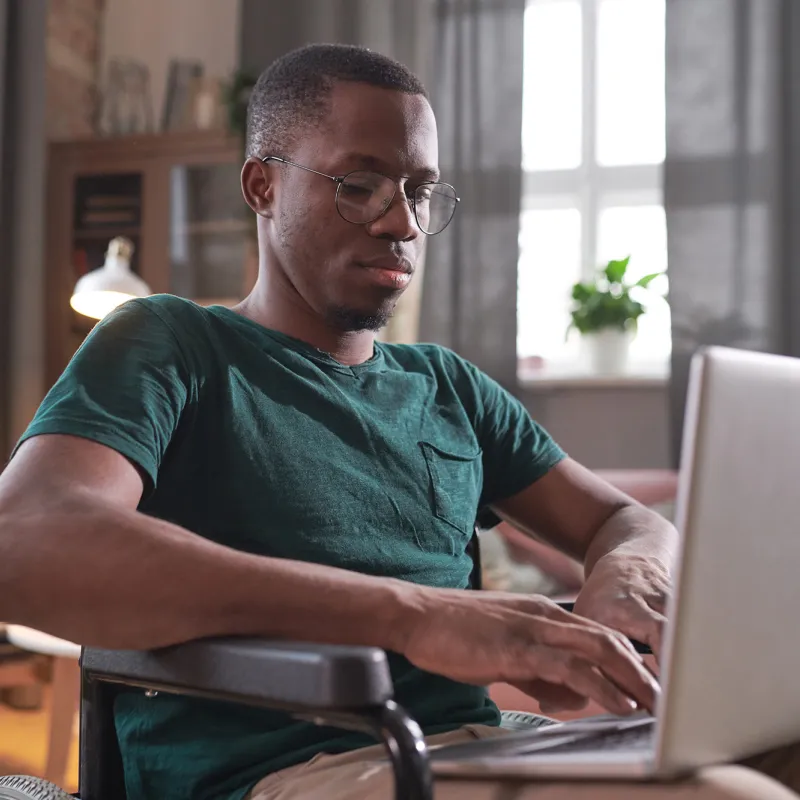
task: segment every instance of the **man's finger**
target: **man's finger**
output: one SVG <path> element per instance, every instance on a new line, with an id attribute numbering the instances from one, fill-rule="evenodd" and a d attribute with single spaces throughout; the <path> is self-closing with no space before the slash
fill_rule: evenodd
<path id="1" fill-rule="evenodd" d="M 629 716 L 637 707 L 637 703 L 599 670 L 582 658 L 560 649 L 536 646 L 537 671 L 543 680 L 563 686 L 577 694 L 595 701 L 612 713 Z"/>
<path id="2" fill-rule="evenodd" d="M 606 609 L 602 619 L 603 624 L 624 636 L 627 641 L 634 640 L 647 646 L 655 654 L 660 657 L 664 627 L 667 621 L 664 615 L 653 609 L 643 598 L 636 596 L 627 597 L 624 603 L 620 603 L 610 609 Z M 582 619 L 593 619 L 590 617 L 582 617 Z"/>
<path id="3" fill-rule="evenodd" d="M 624 616 L 620 615 L 620 620 L 617 629 L 630 638 L 648 645 L 656 657 L 660 661 L 663 638 L 663 633 L 666 622 L 666 617 L 649 606 L 645 600 L 639 597 L 630 598 L 629 605 L 630 612 Z"/>
<path id="4" fill-rule="evenodd" d="M 576 616 L 580 617 L 581 624 L 585 623 L 593 627 L 598 630 L 612 630 L 619 634 L 620 641 L 632 652 L 640 655 L 628 637 L 615 628 L 592 618 L 581 614 L 575 611 L 568 611 L 555 604 L 555 613 L 550 608 L 546 614 L 549 618 L 558 621 L 570 623 L 574 623 Z"/>
<path id="5" fill-rule="evenodd" d="M 661 590 L 648 593 L 646 597 L 646 603 L 651 609 L 661 615 L 667 614 L 666 613 L 669 601 L 670 593 L 668 587 L 666 587 Z"/>
<path id="6" fill-rule="evenodd" d="M 652 675 L 644 665 L 641 656 L 631 652 L 615 633 L 606 629 L 599 630 L 582 624 L 565 624 L 553 622 L 542 627 L 541 643 L 548 646 L 573 653 L 599 669 L 609 679 L 628 697 L 634 700 L 638 706 L 653 712 L 660 689 Z"/>

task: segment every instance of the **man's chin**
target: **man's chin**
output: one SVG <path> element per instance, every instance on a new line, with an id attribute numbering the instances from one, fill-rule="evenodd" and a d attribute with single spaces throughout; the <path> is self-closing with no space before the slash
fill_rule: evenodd
<path id="1" fill-rule="evenodd" d="M 353 332 L 367 330 L 377 332 L 384 328 L 391 318 L 395 307 L 388 308 L 368 311 L 343 307 L 336 308 L 331 311 L 330 320 L 337 328 L 343 331 Z"/>
<path id="2" fill-rule="evenodd" d="M 377 332 L 386 326 L 394 313 L 394 304 L 389 307 L 366 310 L 341 306 L 331 309 L 329 316 L 330 322 L 342 331 L 373 331 Z"/>

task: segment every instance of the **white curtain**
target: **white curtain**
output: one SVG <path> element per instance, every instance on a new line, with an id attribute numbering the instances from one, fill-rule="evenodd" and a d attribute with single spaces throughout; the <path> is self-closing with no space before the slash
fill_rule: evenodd
<path id="1" fill-rule="evenodd" d="M 516 386 L 517 279 L 521 191 L 521 152 L 524 0 L 437 0 L 436 38 L 434 44 L 435 63 L 431 89 L 439 126 L 440 166 L 444 179 L 454 185 L 462 200 L 453 222 L 443 233 L 428 240 L 419 338 L 450 346 L 512 391 Z"/>

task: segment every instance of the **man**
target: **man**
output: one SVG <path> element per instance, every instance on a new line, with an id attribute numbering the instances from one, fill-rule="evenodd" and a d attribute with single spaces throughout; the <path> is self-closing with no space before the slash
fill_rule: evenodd
<path id="1" fill-rule="evenodd" d="M 167 295 L 128 303 L 96 328 L 43 403 L 0 482 L 0 616 L 88 645 L 147 649 L 206 636 L 240 634 L 379 646 L 389 651 L 397 698 L 433 738 L 496 734 L 499 714 L 481 686 L 506 680 L 538 698 L 546 709 L 579 707 L 589 698 L 620 715 L 654 707 L 659 687 L 625 637 L 646 641 L 658 653 L 676 536 L 673 528 L 569 459 L 511 396 L 474 367 L 443 347 L 382 345 L 374 338 L 412 278 L 425 236 L 443 231 L 456 209 L 456 192 L 439 178 L 435 119 L 421 84 L 403 66 L 361 48 L 318 45 L 287 54 L 263 74 L 251 98 L 242 190 L 258 221 L 260 269 L 255 289 L 236 309 L 204 308 Z M 276 779 L 292 798 L 290 779 L 312 759 L 358 758 L 363 738 L 295 721 L 279 713 L 133 691 L 120 696 L 115 710 L 129 798 L 242 798 L 262 779 L 254 797 L 274 797 Z M 483 506 L 585 561 L 587 579 L 573 616 L 543 598 L 465 591 L 472 565 L 466 550 L 477 510 Z M 384 789 L 364 781 L 341 796 L 383 796 Z"/>

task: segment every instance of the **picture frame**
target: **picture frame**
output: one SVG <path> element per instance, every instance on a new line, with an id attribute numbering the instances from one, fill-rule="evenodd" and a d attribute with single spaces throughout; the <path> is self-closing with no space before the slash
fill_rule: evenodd
<path id="1" fill-rule="evenodd" d="M 191 110 L 192 98 L 196 81 L 204 76 L 204 67 L 203 62 L 178 59 L 172 59 L 169 64 L 161 127 L 162 131 L 184 130 L 188 127 L 194 127 L 189 122 L 191 118 Z"/>

